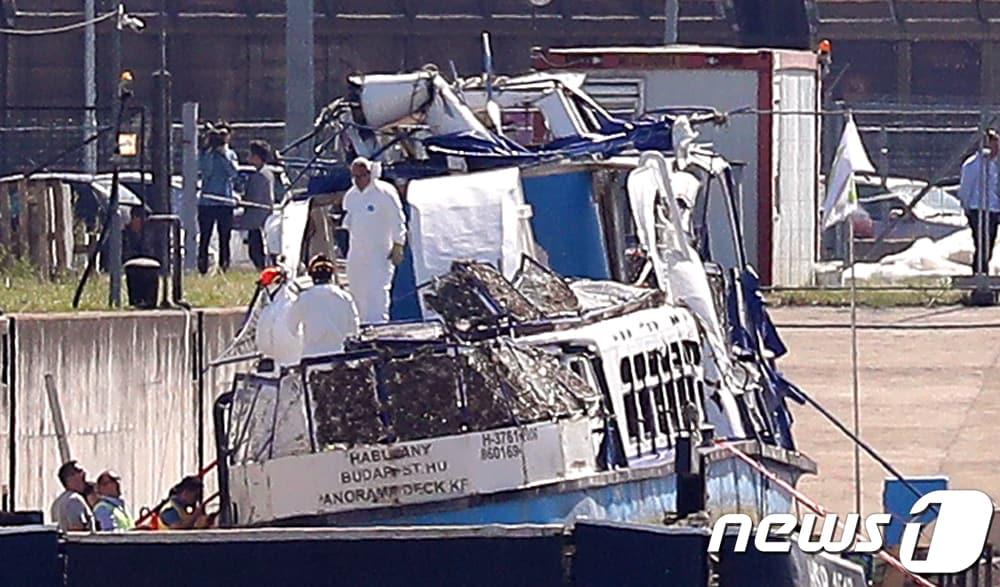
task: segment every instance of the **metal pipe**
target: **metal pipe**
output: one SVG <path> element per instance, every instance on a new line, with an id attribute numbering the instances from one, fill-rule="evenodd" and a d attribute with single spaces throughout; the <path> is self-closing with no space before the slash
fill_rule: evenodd
<path id="1" fill-rule="evenodd" d="M 179 216 L 174 214 L 152 214 L 146 220 L 150 223 L 165 223 L 170 225 L 170 238 L 168 244 L 167 264 L 169 268 L 171 281 L 171 288 L 170 303 L 179 304 L 183 302 L 182 282 L 183 278 L 182 258 L 181 249 L 182 245 L 181 238 L 181 220 Z"/>
<path id="2" fill-rule="evenodd" d="M 665 18 L 664 41 L 664 45 L 672 45 L 678 42 L 679 6 L 679 0 L 665 0 L 664 11 Z"/>
<path id="3" fill-rule="evenodd" d="M 96 118 L 97 85 L 96 74 L 96 43 L 95 26 L 93 22 L 96 13 L 95 0 L 85 0 L 85 19 L 89 22 L 84 29 L 84 101 L 86 109 L 84 113 L 84 132 L 90 134 L 97 127 Z M 92 174 L 96 173 L 98 152 L 96 143 L 88 141 L 84 153 L 84 167 L 86 172 Z"/>
<path id="4" fill-rule="evenodd" d="M 122 262 L 122 223 L 117 198 L 108 205 L 113 206 L 108 216 L 111 223 L 107 265 L 110 283 L 108 303 L 110 307 L 121 308 L 121 288 L 123 267 Z M 119 170 L 116 164 L 113 173 L 113 183 L 118 183 Z"/>
<path id="5" fill-rule="evenodd" d="M 193 270 L 196 266 L 197 248 L 197 201 L 198 157 L 197 122 L 199 106 L 198 102 L 186 102 L 183 106 L 183 161 L 182 165 L 183 183 L 183 193 L 180 211 L 171 211 L 182 215 L 185 230 L 184 255 L 186 268 Z"/>

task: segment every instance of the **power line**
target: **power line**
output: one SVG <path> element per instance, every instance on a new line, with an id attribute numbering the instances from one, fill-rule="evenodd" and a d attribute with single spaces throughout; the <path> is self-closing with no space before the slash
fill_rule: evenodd
<path id="1" fill-rule="evenodd" d="M 21 30 L 23 29 L 0 29 L 0 35 L 23 36 L 37 36 L 62 33 L 84 28 L 90 25 L 99 23 L 117 16 L 118 11 L 111 11 L 92 19 L 64 26 L 45 29 Z"/>

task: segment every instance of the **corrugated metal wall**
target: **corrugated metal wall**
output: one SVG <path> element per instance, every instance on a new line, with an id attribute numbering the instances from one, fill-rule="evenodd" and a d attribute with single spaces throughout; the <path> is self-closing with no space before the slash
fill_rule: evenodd
<path id="1" fill-rule="evenodd" d="M 774 146 L 778 168 L 774 201 L 775 210 L 772 253 L 772 285 L 787 286 L 811 285 L 816 252 L 817 224 L 817 149 L 819 142 L 819 118 L 807 113 L 817 111 L 816 72 L 808 70 L 780 70 L 775 73 L 775 89 L 778 94 L 778 106 L 782 111 L 795 113 L 774 116 Z"/>
<path id="2" fill-rule="evenodd" d="M 13 353 L 13 382 L 0 405 L 0 415 L 13 399 L 13 420 L 3 419 L 2 435 L 13 429 L 15 460 L 13 505 L 18 509 L 41 509 L 45 511 L 62 489 L 55 475 L 61 462 L 54 420 L 45 389 L 45 374 L 53 374 L 73 459 L 79 460 L 93 480 L 104 468 L 115 468 L 123 477 L 123 491 L 132 508 L 157 503 L 182 476 L 197 471 L 201 463 L 213 460 L 211 405 L 219 385 L 198 385 L 195 356 L 199 351 L 199 313 L 172 312 L 83 314 L 79 315 L 17 316 L 6 331 L 17 341 Z M 225 340 L 231 333 L 240 313 L 231 311 L 212 314 L 210 319 L 202 319 L 203 340 Z M 207 460 L 198 460 L 199 447 L 207 454 Z M 212 375 L 215 380 L 232 375 L 221 373 Z M 0 453 L 7 451 L 6 441 Z"/>

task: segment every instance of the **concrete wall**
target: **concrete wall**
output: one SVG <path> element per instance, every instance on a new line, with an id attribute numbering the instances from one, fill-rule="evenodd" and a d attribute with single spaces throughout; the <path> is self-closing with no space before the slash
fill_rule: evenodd
<path id="1" fill-rule="evenodd" d="M 5 357 L 9 367 L 0 408 L 0 458 L 0 483 L 11 489 L 14 508 L 46 510 L 61 490 L 55 473 L 61 462 L 54 418 L 44 385 L 45 374 L 54 376 L 72 457 L 80 461 L 93 480 L 104 468 L 115 468 L 123 477 L 123 489 L 133 509 L 157 503 L 183 475 L 194 473 L 202 465 L 215 459 L 210 407 L 225 379 L 231 378 L 232 370 L 208 375 L 200 385 L 198 364 L 206 364 L 231 336 L 243 315 L 239 310 L 206 312 L 91 313 L 74 315 L 23 315 L 8 319 L 6 335 L 13 343 Z"/>

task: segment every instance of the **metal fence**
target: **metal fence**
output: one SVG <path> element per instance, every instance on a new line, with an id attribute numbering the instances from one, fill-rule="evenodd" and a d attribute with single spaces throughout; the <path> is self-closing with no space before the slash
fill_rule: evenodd
<path id="1" fill-rule="evenodd" d="M 968 232 L 964 214 L 957 196 L 962 163 L 978 149 L 982 128 L 1000 128 L 1000 106 L 933 105 L 884 101 L 860 103 L 834 102 L 815 115 L 821 117 L 820 168 L 821 180 L 829 173 L 848 113 L 853 116 L 876 173 L 857 180 L 861 210 L 854 218 L 856 260 L 860 263 L 882 263 L 895 266 L 890 270 L 870 269 L 871 277 L 858 277 L 873 286 L 904 290 L 913 284 L 934 280 L 934 291 L 940 291 L 939 283 L 963 283 L 963 270 L 971 261 L 972 240 L 963 249 L 961 233 Z M 825 274 L 824 262 L 846 261 L 848 246 L 847 221 L 824 232 L 819 215 L 825 194 L 824 179 L 818 192 L 816 227 L 819 245 L 816 254 L 818 287 L 835 288 L 843 286 L 843 276 Z M 912 275 L 906 273 L 906 260 L 886 257 L 904 252 L 923 237 L 935 242 L 954 236 L 942 250 L 941 259 L 929 259 L 924 264 L 914 259 Z M 744 111 L 736 115 L 756 117 L 772 116 L 775 124 L 780 126 L 783 115 L 801 116 L 804 112 Z M 915 206 L 911 204 L 916 197 L 921 201 Z"/>
<path id="2" fill-rule="evenodd" d="M 110 131 L 87 147 L 82 143 L 101 129 L 111 125 L 113 113 L 111 108 L 69 108 L 24 106 L 0 109 L 0 176 L 33 171 L 43 166 L 52 171 L 84 172 L 93 167 L 92 171 L 104 171 L 110 168 L 110 162 L 115 150 L 115 139 Z M 148 117 L 143 107 L 131 107 L 126 112 L 121 132 L 137 134 L 139 153 L 132 166 L 142 169 L 149 159 L 146 155 L 148 147 Z"/>

